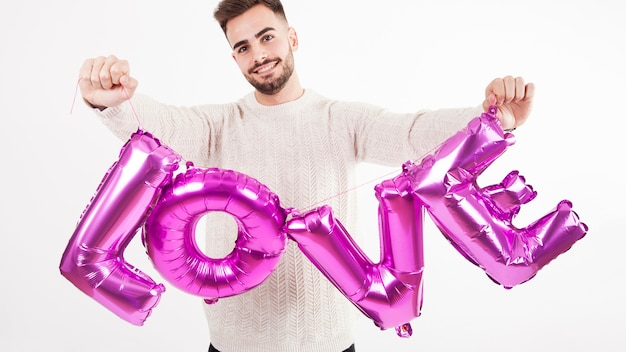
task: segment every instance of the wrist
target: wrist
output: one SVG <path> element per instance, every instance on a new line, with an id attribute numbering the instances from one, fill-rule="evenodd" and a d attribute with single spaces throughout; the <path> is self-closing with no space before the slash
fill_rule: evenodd
<path id="1" fill-rule="evenodd" d="M 100 111 L 102 111 L 106 109 L 108 107 L 104 106 L 98 105 L 92 103 L 85 99 L 82 100 L 88 105 L 88 106 L 92 108 L 97 109 Z"/>

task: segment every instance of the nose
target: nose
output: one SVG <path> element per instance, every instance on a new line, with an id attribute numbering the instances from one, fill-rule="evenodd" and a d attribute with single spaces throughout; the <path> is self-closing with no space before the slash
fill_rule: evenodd
<path id="1" fill-rule="evenodd" d="M 267 58 L 267 51 L 262 47 L 258 47 L 253 49 L 253 56 L 255 63 L 260 63 L 264 62 Z"/>

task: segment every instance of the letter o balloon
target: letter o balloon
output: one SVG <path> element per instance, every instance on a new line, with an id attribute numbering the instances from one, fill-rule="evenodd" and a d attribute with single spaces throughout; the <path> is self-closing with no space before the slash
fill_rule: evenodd
<path id="1" fill-rule="evenodd" d="M 164 187 L 162 195 L 147 219 L 144 228 L 144 244 L 156 270 L 170 283 L 185 292 L 202 297 L 209 303 L 215 302 L 218 298 L 236 295 L 247 291 L 261 284 L 276 268 L 287 244 L 287 235 L 281 230 L 287 213 L 280 206 L 278 196 L 256 180 L 236 171 L 213 168 L 196 168 L 192 166 L 184 173 L 178 174 L 170 185 Z M 217 211 L 232 215 L 237 223 L 238 233 L 233 250 L 223 258 L 210 258 L 200 250 L 195 239 L 196 226 L 204 214 Z"/>
<path id="2" fill-rule="evenodd" d="M 168 282 L 187 293 L 202 297 L 209 303 L 253 289 L 267 279 L 276 268 L 289 239 L 293 240 L 317 268 L 363 313 L 383 329 L 395 326 L 399 336 L 408 337 L 412 331 L 408 321 L 420 315 L 422 303 L 423 243 L 423 213 L 427 212 L 445 237 L 472 263 L 482 268 L 493 281 L 507 288 L 528 281 L 544 266 L 566 251 L 587 233 L 588 228 L 573 210 L 571 202 L 564 200 L 550 213 L 524 228 L 513 227 L 512 221 L 522 206 L 534 199 L 536 192 L 517 171 L 509 173 L 501 183 L 481 188 L 476 180 L 514 141 L 514 136 L 503 131 L 496 115 L 496 107 L 491 107 L 488 112 L 476 118 L 418 164 L 406 162 L 400 175 L 377 186 L 376 193 L 379 200 L 379 227 L 381 238 L 381 260 L 376 264 L 365 255 L 327 206 L 302 214 L 296 209 L 285 210 L 280 206 L 278 196 L 257 180 L 239 172 L 216 168 L 196 168 L 189 162 L 186 171 L 173 176 L 181 157 L 149 134 L 138 130 L 122 150 L 119 161 L 112 166 L 84 213 L 63 255 L 60 265 L 61 273 L 77 287 L 127 321 L 140 326 L 149 315 L 165 288 L 124 261 L 122 254 L 138 228 L 142 225 L 144 246 L 156 269 Z M 210 258 L 198 247 L 195 234 L 198 222 L 209 212 L 223 212 L 233 217 L 237 224 L 237 237 L 232 251 L 223 258 Z"/>

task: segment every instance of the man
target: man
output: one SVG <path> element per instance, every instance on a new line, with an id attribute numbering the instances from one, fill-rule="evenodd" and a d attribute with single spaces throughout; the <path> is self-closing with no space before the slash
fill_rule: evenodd
<path id="1" fill-rule="evenodd" d="M 85 101 L 95 108 L 104 123 L 124 141 L 138 128 L 133 111 L 138 112 L 143 128 L 198 166 L 210 166 L 236 170 L 259 180 L 279 196 L 282 205 L 302 210 L 322 202 L 331 206 L 335 215 L 349 229 L 354 228 L 356 195 L 345 191 L 355 186 L 355 166 L 362 161 L 398 166 L 403 162 L 424 155 L 467 124 L 469 120 L 480 114 L 481 109 L 452 109 L 405 114 L 393 114 L 372 105 L 330 100 L 301 85 L 295 67 L 293 53 L 299 46 L 297 32 L 289 25 L 280 0 L 224 0 L 218 6 L 214 15 L 224 31 L 235 61 L 246 79 L 255 88 L 254 92 L 231 104 L 174 107 L 162 104 L 135 93 L 138 83 L 131 75 L 128 62 L 112 56 L 87 59 L 80 70 L 80 90 Z M 354 322 L 360 313 L 299 251 L 296 244 L 290 241 L 278 267 L 260 286 L 240 295 L 220 299 L 217 303 L 205 306 L 211 341 L 210 351 L 234 352 L 241 351 L 303 352 L 314 351 L 354 351 Z M 516 128 L 525 122 L 531 110 L 534 87 L 520 78 L 508 77 L 494 79 L 487 87 L 483 110 L 495 102 L 503 129 Z M 228 254 L 233 242 L 232 236 L 236 231 L 229 222 L 217 220 L 210 222 L 206 249 Z M 132 97 L 132 105 L 121 104 Z"/>

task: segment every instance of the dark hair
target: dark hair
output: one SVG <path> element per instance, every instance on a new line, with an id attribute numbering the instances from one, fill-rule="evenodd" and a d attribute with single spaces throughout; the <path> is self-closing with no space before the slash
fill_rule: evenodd
<path id="1" fill-rule="evenodd" d="M 244 13 L 254 6 L 261 4 L 266 6 L 276 14 L 287 20 L 281 0 L 223 0 L 218 5 L 214 12 L 214 17 L 221 27 L 225 34 L 227 25 L 229 20 Z"/>

